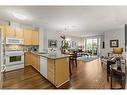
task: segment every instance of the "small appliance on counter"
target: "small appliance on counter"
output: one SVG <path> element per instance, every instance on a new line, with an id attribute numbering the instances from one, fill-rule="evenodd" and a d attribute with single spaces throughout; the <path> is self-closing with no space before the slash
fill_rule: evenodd
<path id="1" fill-rule="evenodd" d="M 55 49 L 53 48 L 51 48 L 48 52 L 50 56 L 56 56 L 56 52 L 57 53 Z"/>
<path id="2" fill-rule="evenodd" d="M 29 47 L 28 47 L 27 51 L 36 52 L 38 51 L 38 47 L 36 46 L 31 46 Z"/>

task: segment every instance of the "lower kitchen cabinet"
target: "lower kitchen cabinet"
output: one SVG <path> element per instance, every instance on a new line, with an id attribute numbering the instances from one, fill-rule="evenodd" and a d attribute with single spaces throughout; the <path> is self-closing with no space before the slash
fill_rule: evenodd
<path id="1" fill-rule="evenodd" d="M 33 54 L 34 58 L 33 61 L 34 59 L 33 64 L 33 66 L 36 70 L 40 71 L 40 56 L 36 55 L 38 54 Z"/>
<path id="2" fill-rule="evenodd" d="M 30 65 L 32 65 L 36 70 L 40 71 L 40 56 L 39 56 L 36 54 L 30 52 L 26 52 L 25 55 L 25 66 Z"/>
<path id="3" fill-rule="evenodd" d="M 54 61 L 56 60 L 48 59 L 48 79 L 51 83 L 55 84 L 55 68 L 54 70 L 55 65 Z"/>
<path id="4" fill-rule="evenodd" d="M 30 65 L 32 64 L 31 59 L 31 53 L 29 52 L 25 52 L 24 57 L 25 66 Z"/>
<path id="5" fill-rule="evenodd" d="M 48 80 L 52 83 L 57 87 L 58 87 L 67 82 L 67 80 L 68 82 L 70 78 L 69 77 L 69 62 L 68 58 L 61 58 L 59 59 L 54 59 L 56 60 L 52 59 L 48 59 L 48 70 L 47 68 L 48 74 Z"/>
<path id="6" fill-rule="evenodd" d="M 53 84 L 57 87 L 59 87 L 70 80 L 69 69 L 69 59 L 68 57 L 62 58 L 50 58 L 42 56 L 39 56 L 39 55 L 35 53 L 35 54 L 30 52 L 26 52 L 25 55 L 25 65 L 32 65 L 36 70 L 40 72 L 40 74 L 41 74 Z"/>

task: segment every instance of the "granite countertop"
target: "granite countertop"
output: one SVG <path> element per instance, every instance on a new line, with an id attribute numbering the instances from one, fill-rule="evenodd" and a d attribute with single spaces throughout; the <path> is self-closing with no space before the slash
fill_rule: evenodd
<path id="1" fill-rule="evenodd" d="M 58 59 L 65 58 L 69 57 L 69 55 L 63 54 L 51 54 L 53 55 L 49 54 L 37 54 L 43 57 L 45 57 L 51 59 Z"/>
<path id="2" fill-rule="evenodd" d="M 51 59 L 55 59 L 66 58 L 70 56 L 70 55 L 63 54 L 59 53 L 54 54 L 50 54 L 42 52 L 29 52 L 35 54 L 39 56 Z"/>

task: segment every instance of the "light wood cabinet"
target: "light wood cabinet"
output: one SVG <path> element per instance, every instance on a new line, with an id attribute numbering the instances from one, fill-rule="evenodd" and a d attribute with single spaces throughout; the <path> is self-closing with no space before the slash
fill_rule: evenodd
<path id="1" fill-rule="evenodd" d="M 40 71 L 40 58 L 37 54 L 29 53 L 31 52 L 26 52 L 25 55 L 25 66 L 30 65 L 32 65 L 36 70 Z"/>
<path id="2" fill-rule="evenodd" d="M 69 58 L 62 58 L 54 59 L 46 58 L 47 62 L 46 63 L 43 59 L 43 62 L 41 62 L 39 61 L 43 58 L 40 59 L 40 58 L 41 57 L 36 54 L 30 52 L 26 52 L 25 55 L 25 66 L 30 65 L 31 65 L 38 71 L 53 84 L 57 87 L 59 87 L 63 84 L 69 81 L 70 80 L 69 73 Z M 46 67 L 44 66 L 47 65 Z M 44 75 L 45 74 L 47 75 Z"/>
<path id="3" fill-rule="evenodd" d="M 0 25 L 0 32 L 2 32 L 2 35 L 5 39 L 5 34 L 4 29 L 5 31 L 5 26 L 4 25 Z"/>
<path id="4" fill-rule="evenodd" d="M 27 29 L 25 29 L 23 30 L 24 34 L 23 32 L 24 36 L 24 45 L 32 45 L 32 31 Z"/>
<path id="5" fill-rule="evenodd" d="M 31 58 L 30 57 L 31 63 L 31 64 L 34 68 L 34 66 L 35 62 L 34 64 L 35 60 L 34 62 L 35 59 L 33 54 L 31 53 L 30 52 Z"/>
<path id="6" fill-rule="evenodd" d="M 1 24 L 0 26 L 0 30 L 4 30 L 3 29 L 3 26 Z M 1 32 L 2 31 L 0 31 L 0 32 Z"/>
<path id="7" fill-rule="evenodd" d="M 32 31 L 32 45 L 39 45 L 39 32 L 37 31 Z"/>
<path id="8" fill-rule="evenodd" d="M 10 26 L 5 26 L 6 37 L 15 37 L 16 35 L 15 28 L 14 28 Z"/>
<path id="9" fill-rule="evenodd" d="M 27 52 L 26 52 L 24 56 L 25 66 L 30 65 L 31 65 L 31 53 Z"/>
<path id="10" fill-rule="evenodd" d="M 54 70 L 55 65 L 54 61 L 56 60 L 48 59 L 48 71 L 47 69 L 48 73 L 48 79 L 51 83 L 55 84 L 55 68 Z"/>
<path id="11" fill-rule="evenodd" d="M 30 30 L 26 29 L 25 28 L 23 32 L 24 36 L 24 45 L 39 45 L 39 32 L 37 31 Z"/>
<path id="12" fill-rule="evenodd" d="M 19 28 L 14 28 L 10 26 L 6 25 L 4 27 L 5 35 L 7 38 L 10 37 L 20 38 L 23 39 L 23 29 Z"/>
<path id="13" fill-rule="evenodd" d="M 68 81 L 69 81 L 69 63 L 68 58 L 60 58 L 62 59 L 58 59 L 52 60 L 54 59 L 48 59 L 48 71 L 47 69 L 48 73 L 48 80 L 52 83 L 57 87 L 61 86 L 63 84 Z"/>
<path id="14" fill-rule="evenodd" d="M 36 70 L 40 71 L 40 57 L 38 55 L 34 55 L 34 65 L 33 65 Z"/>
<path id="15" fill-rule="evenodd" d="M 20 28 L 16 28 L 15 30 L 16 34 L 16 38 L 23 39 L 23 29 Z"/>
<path id="16" fill-rule="evenodd" d="M 55 72 L 55 76 L 56 74 L 55 78 L 55 82 L 56 86 L 60 86 L 61 84 L 66 82 L 69 81 L 69 62 L 68 58 L 64 58 L 56 60 L 55 65 L 56 66 L 55 69 L 56 67 Z"/>
<path id="17" fill-rule="evenodd" d="M 6 25 L 2 26 L 2 24 L 0 27 L 4 29 L 5 32 L 3 33 L 5 33 L 4 36 L 4 37 L 8 37 L 6 38 L 11 37 L 22 39 L 24 39 L 24 45 L 39 45 L 39 32 L 34 30 L 26 29 L 18 28 L 14 28 L 10 26 Z"/>

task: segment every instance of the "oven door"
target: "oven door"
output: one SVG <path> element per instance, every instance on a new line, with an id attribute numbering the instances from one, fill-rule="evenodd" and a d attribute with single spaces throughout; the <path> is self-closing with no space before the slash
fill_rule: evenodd
<path id="1" fill-rule="evenodd" d="M 24 55 L 14 55 L 12 56 L 7 56 L 6 59 L 6 66 L 9 66 L 19 64 L 23 64 L 24 62 Z"/>

